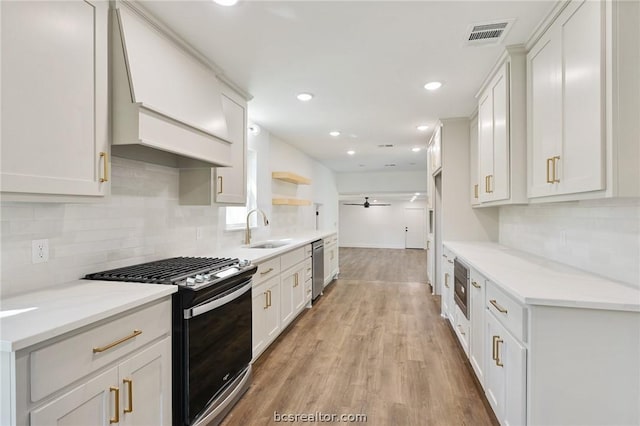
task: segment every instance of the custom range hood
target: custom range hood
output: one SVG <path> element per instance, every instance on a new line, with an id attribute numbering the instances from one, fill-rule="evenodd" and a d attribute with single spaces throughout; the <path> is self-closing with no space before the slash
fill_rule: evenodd
<path id="1" fill-rule="evenodd" d="M 118 7 L 112 10 L 112 138 L 112 154 L 118 156 L 174 167 L 207 167 L 231 165 L 232 142 L 227 136 L 227 125 L 222 104 L 220 83 L 212 70 L 180 46 L 134 8 L 123 2 L 118 2 Z"/>

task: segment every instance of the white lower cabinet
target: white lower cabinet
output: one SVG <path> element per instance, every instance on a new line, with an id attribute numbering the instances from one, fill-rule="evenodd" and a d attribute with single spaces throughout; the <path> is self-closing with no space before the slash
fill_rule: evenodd
<path id="1" fill-rule="evenodd" d="M 338 254 L 337 235 L 334 234 L 324 239 L 324 284 L 325 286 L 332 282 L 339 272 Z"/>
<path id="2" fill-rule="evenodd" d="M 258 264 L 258 269 L 254 277 L 252 293 L 252 349 L 254 362 L 276 338 L 300 313 L 311 299 L 312 273 L 310 245 L 297 248 L 285 253 L 280 256 Z"/>
<path id="3" fill-rule="evenodd" d="M 486 311 L 485 306 L 485 279 L 479 274 L 471 268 L 470 275 L 470 285 L 468 291 L 469 299 L 470 321 L 469 352 L 469 360 L 481 385 L 484 385 L 485 357 L 484 348 L 485 350 L 485 315 Z"/>
<path id="4" fill-rule="evenodd" d="M 167 298 L 162 301 L 136 310 L 121 314 L 98 325 L 91 324 L 48 342 L 42 343 L 17 352 L 15 360 L 15 424 L 36 425 L 172 425 L 171 349 L 171 299 Z"/>
<path id="5" fill-rule="evenodd" d="M 444 317 L 449 319 L 453 324 L 455 323 L 454 316 L 454 261 L 455 257 L 452 253 L 445 249 L 441 262 L 442 267 L 441 269 L 442 273 L 441 300 L 441 315 Z"/>
<path id="6" fill-rule="evenodd" d="M 37 409 L 31 412 L 31 425 L 107 425 L 115 423 L 126 425 L 171 425 L 171 337 L 166 338 L 103 373 Z"/>
<path id="7" fill-rule="evenodd" d="M 485 380 L 485 393 L 498 419 L 502 425 L 526 425 L 526 348 L 507 331 L 491 312 L 486 317 L 486 340 L 485 338 L 487 366 Z"/>
<path id="8" fill-rule="evenodd" d="M 469 356 L 469 347 L 470 325 L 469 321 L 459 307 L 456 304 L 454 307 L 453 324 L 454 330 L 466 355 Z"/>
<path id="9" fill-rule="evenodd" d="M 280 276 L 276 276 L 252 289 L 252 351 L 254 359 L 271 343 L 279 333 L 281 328 L 280 317 Z"/>

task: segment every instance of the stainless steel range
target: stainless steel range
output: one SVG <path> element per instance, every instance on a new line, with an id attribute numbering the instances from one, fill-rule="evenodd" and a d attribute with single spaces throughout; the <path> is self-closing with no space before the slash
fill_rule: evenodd
<path id="1" fill-rule="evenodd" d="M 252 325 L 251 280 L 258 267 L 240 259 L 220 258 L 177 257 L 86 275 L 86 279 L 149 283 L 179 286 L 179 290 L 173 297 L 173 425 L 195 425 L 218 424 L 247 389 L 251 378 Z"/>

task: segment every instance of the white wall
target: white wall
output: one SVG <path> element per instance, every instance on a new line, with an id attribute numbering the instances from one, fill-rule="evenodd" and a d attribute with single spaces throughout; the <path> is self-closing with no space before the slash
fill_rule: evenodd
<path id="1" fill-rule="evenodd" d="M 339 205 L 339 243 L 341 247 L 389 248 L 405 249 L 405 231 L 404 208 L 424 208 L 426 213 L 426 202 L 391 202 L 391 206 L 384 206 L 365 208 L 361 206 Z M 426 222 L 425 224 L 425 238 L 426 236 Z"/>
<path id="2" fill-rule="evenodd" d="M 338 190 L 339 194 L 359 194 L 404 193 L 421 192 L 423 193 L 427 191 L 427 173 L 424 169 L 423 171 L 397 171 L 346 173 L 340 173 L 336 174 Z"/>
<path id="3" fill-rule="evenodd" d="M 499 243 L 575 267 L 583 270 L 632 285 L 640 287 L 640 199 L 618 199 L 522 206 L 501 207 L 500 213 Z"/>
<path id="4" fill-rule="evenodd" d="M 80 278 L 89 273 L 173 256 L 206 255 L 216 252 L 223 255 L 225 248 L 238 246 L 243 243 L 244 231 L 225 231 L 225 206 L 179 206 L 178 201 L 178 169 L 114 157 L 112 163 L 111 196 L 95 203 L 0 203 L 1 244 L 0 263 L 0 296 L 4 297 L 44 288 Z M 313 229 L 316 221 L 309 219 L 295 207 L 271 206 L 272 179 L 271 174 L 273 159 L 276 166 L 314 178 L 313 186 L 301 189 L 311 195 L 318 192 L 318 200 L 327 205 L 337 205 L 337 193 L 331 171 L 282 141 L 276 140 L 272 143 L 270 134 L 264 129 L 260 136 L 249 138 L 249 147 L 258 152 L 258 203 L 267 213 L 272 225 L 254 232 L 254 239 Z M 31 264 L 31 239 L 49 239 L 50 259 L 47 263 Z M 196 228 L 201 228 L 204 238 L 196 240 Z M 337 207 L 334 216 L 327 221 L 331 224 L 337 222 Z"/>

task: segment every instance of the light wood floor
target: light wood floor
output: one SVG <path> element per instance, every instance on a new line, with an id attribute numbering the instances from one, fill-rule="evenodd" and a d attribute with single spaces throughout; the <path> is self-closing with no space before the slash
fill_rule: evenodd
<path id="1" fill-rule="evenodd" d="M 426 255 L 417 250 L 352 249 L 340 248 L 340 279 L 331 284 L 313 308 L 302 313 L 254 364 L 254 377 L 250 389 L 224 420 L 223 426 L 274 424 L 274 412 L 290 414 L 307 413 L 366 414 L 368 425 L 497 425 L 496 420 L 487 408 L 453 333 L 439 314 L 439 299 L 431 295 L 423 269 Z"/>

